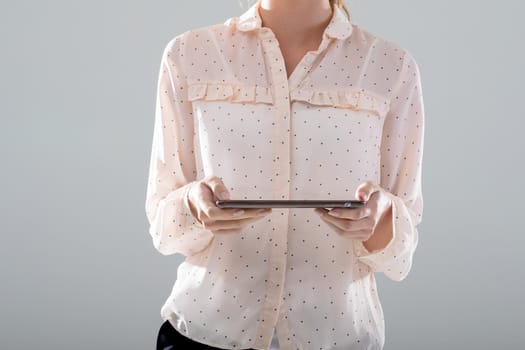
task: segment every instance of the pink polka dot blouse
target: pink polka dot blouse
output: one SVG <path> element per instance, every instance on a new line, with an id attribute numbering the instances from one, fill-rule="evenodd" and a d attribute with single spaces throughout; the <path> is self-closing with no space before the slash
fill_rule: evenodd
<path id="1" fill-rule="evenodd" d="M 408 51 L 350 22 L 337 6 L 317 50 L 308 52 L 288 77 L 278 41 L 270 28 L 262 27 L 257 3 L 242 14 L 224 22 L 186 31 L 170 40 L 163 52 L 159 74 L 152 148 L 145 207 L 154 247 L 163 255 L 182 254 L 186 259 L 178 266 L 176 282 L 160 313 L 180 332 L 196 341 L 223 349 L 269 349 L 273 339 L 282 350 L 383 349 L 385 325 L 374 273 L 384 273 L 390 280 L 401 281 L 409 274 L 418 240 L 417 225 L 421 222 L 423 205 L 421 181 L 424 127 L 424 109 L 418 64 Z M 237 234 L 215 234 L 204 228 L 188 209 L 188 189 L 209 174 L 219 176 L 230 190 L 230 199 L 354 199 L 355 189 L 367 179 L 384 188 L 392 200 L 393 239 L 380 251 L 368 251 L 360 241 L 339 236 L 310 208 L 273 208 L 272 213 L 250 225 Z"/>

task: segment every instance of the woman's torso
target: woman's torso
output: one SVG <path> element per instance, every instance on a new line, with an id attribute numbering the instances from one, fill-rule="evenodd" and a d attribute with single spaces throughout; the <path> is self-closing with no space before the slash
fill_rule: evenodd
<path id="1" fill-rule="evenodd" d="M 271 30 L 259 29 L 247 10 L 245 17 L 229 19 L 225 22 L 185 32 L 170 42 L 175 62 L 186 83 L 187 99 L 192 104 L 197 179 L 213 174 L 220 177 L 229 188 L 232 199 L 354 199 L 355 188 L 365 180 L 380 182 L 380 146 L 384 119 L 387 112 L 393 83 L 397 81 L 405 52 L 397 46 L 337 17 L 327 30 L 319 49 L 304 56 L 288 78 L 281 52 Z M 381 349 L 384 342 L 384 320 L 372 269 L 355 257 L 353 241 L 335 234 L 310 208 L 276 209 L 270 216 L 247 227 L 238 235 L 216 235 L 207 249 L 186 259 L 180 266 L 173 290 L 162 309 L 162 314 L 195 340 L 226 348 L 248 348 L 269 341 L 276 325 L 282 349 Z"/>

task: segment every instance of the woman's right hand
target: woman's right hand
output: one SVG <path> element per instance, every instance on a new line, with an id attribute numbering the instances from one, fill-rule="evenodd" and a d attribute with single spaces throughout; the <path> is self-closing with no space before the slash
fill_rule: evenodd
<path id="1" fill-rule="evenodd" d="M 227 188 L 219 177 L 212 175 L 192 185 L 188 193 L 190 208 L 194 217 L 202 224 L 204 228 L 215 234 L 228 233 L 239 233 L 243 227 L 260 219 L 272 212 L 272 208 L 218 208 L 214 202 L 218 199 L 229 199 L 229 192 Z"/>

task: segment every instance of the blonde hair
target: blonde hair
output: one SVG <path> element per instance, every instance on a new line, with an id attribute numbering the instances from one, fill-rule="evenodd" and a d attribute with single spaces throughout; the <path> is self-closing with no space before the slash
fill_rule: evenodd
<path id="1" fill-rule="evenodd" d="M 349 21 L 351 21 L 351 16 L 349 11 L 348 8 L 347 8 L 344 0 L 329 0 L 330 4 L 332 7 L 335 6 L 340 7 L 345 13 Z"/>
<path id="2" fill-rule="evenodd" d="M 345 13 L 349 21 L 351 21 L 351 16 L 349 11 L 347 7 L 346 8 L 345 0 L 329 0 L 330 5 L 332 8 L 333 10 L 334 6 L 340 7 Z M 244 6 L 244 4 L 239 0 L 239 2 L 242 8 L 245 9 Z M 255 0 L 255 2 L 257 1 L 259 0 Z"/>

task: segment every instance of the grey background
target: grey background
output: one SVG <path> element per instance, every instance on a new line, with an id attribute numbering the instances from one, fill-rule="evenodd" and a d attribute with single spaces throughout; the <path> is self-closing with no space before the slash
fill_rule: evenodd
<path id="1" fill-rule="evenodd" d="M 153 349 L 161 320 L 159 311 L 175 280 L 180 256 L 163 256 L 154 250 L 147 228 L 144 204 L 152 132 L 156 82 L 162 49 L 169 39 L 185 30 L 219 22 L 244 11 L 236 0 L 166 1 L 35 1 L 1 1 L 0 19 L 1 59 L 0 72 L 1 231 L 0 254 L 0 349 L 25 349 L 35 347 L 46 349 Z M 386 319 L 386 349 L 521 349 L 525 340 L 522 316 L 525 311 L 523 213 L 525 168 L 522 163 L 525 149 L 523 94 L 525 51 L 523 45 L 525 3 L 518 1 L 357 1 L 347 1 L 355 23 L 410 50 L 420 65 L 426 113 L 426 126 L 423 177 L 425 209 L 413 269 L 405 281 L 398 283 L 376 274 Z"/>

